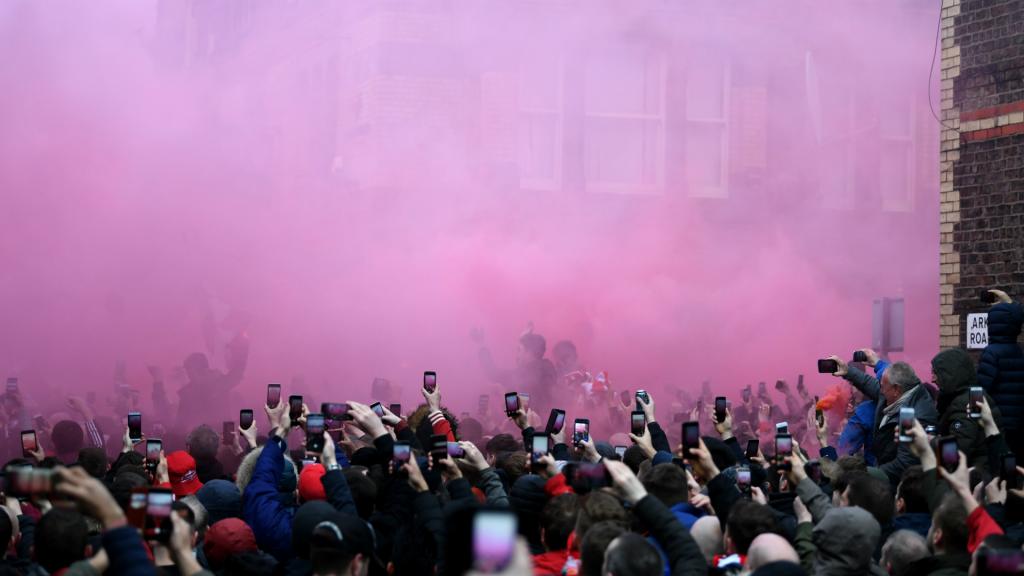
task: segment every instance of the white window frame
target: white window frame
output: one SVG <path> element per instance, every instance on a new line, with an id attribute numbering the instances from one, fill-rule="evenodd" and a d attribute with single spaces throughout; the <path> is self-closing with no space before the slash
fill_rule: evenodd
<path id="1" fill-rule="evenodd" d="M 879 164 L 879 192 L 882 210 L 886 212 L 910 212 L 914 211 L 917 183 L 917 170 L 915 133 L 917 128 L 917 105 L 915 99 L 910 95 L 905 95 L 908 118 L 907 134 L 894 136 L 886 133 L 884 126 L 880 131 L 879 137 L 881 142 Z M 905 157 L 905 168 L 907 176 L 906 188 L 903 192 L 903 198 L 895 198 L 885 192 L 881 167 L 892 146 L 900 146 Z"/>
<path id="2" fill-rule="evenodd" d="M 564 84 L 565 77 L 564 56 L 558 55 L 556 64 L 557 86 L 555 104 L 553 108 L 523 106 L 521 95 L 525 80 L 521 67 L 518 74 L 517 93 L 518 106 L 516 132 L 516 157 L 520 172 L 520 187 L 524 189 L 546 191 L 557 191 L 562 188 L 563 178 L 563 157 L 565 116 L 564 111 Z M 555 124 L 555 138 L 553 154 L 553 174 L 551 178 L 532 177 L 523 173 L 522 164 L 524 160 L 520 154 L 520 130 L 526 117 L 553 117 Z"/>
<path id="3" fill-rule="evenodd" d="M 718 126 L 722 132 L 721 145 L 721 173 L 719 178 L 721 185 L 716 187 L 704 186 L 697 187 L 690 178 L 690 155 L 688 149 L 686 155 L 686 186 L 688 195 L 693 198 L 720 199 L 725 199 L 729 197 L 730 149 L 731 78 L 732 68 L 731 63 L 727 60 L 723 62 L 722 89 L 723 102 L 721 107 L 722 117 L 708 117 L 692 116 L 688 99 L 686 105 L 686 112 L 687 134 L 690 127 L 695 125 L 712 126 Z"/>

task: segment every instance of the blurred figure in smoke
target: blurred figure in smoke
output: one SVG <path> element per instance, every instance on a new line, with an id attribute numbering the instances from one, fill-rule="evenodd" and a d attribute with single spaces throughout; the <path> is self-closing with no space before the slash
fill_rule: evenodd
<path id="1" fill-rule="evenodd" d="M 489 379 L 505 387 L 507 392 L 530 393 L 530 409 L 540 414 L 545 414 L 552 407 L 552 394 L 555 388 L 557 377 L 554 364 L 545 358 L 546 342 L 543 336 L 534 333 L 531 322 L 526 332 L 520 336 L 515 368 L 504 370 L 497 368 L 489 350 L 483 343 L 483 334 L 478 331 L 474 332 L 474 338 L 481 347 L 478 354 L 485 373 Z"/>
<path id="2" fill-rule="evenodd" d="M 178 425 L 191 428 L 205 421 L 216 420 L 212 415 L 218 409 L 228 404 L 231 390 L 241 382 L 247 363 L 249 347 L 248 336 L 242 331 L 225 348 L 227 369 L 226 373 L 211 368 L 206 355 L 198 352 L 190 355 L 183 362 L 188 381 L 179 391 Z"/>

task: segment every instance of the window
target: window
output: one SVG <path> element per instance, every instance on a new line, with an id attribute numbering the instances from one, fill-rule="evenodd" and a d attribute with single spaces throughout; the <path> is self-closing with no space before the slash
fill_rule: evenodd
<path id="1" fill-rule="evenodd" d="M 664 184 L 665 116 L 665 64 L 662 56 L 638 46 L 622 46 L 590 60 L 585 75 L 584 169 L 587 191 L 598 191 L 642 193 L 660 192 Z"/>
<path id="2" fill-rule="evenodd" d="M 819 188 L 822 205 L 829 209 L 849 210 L 855 207 L 857 197 L 856 186 L 858 181 L 856 167 L 857 124 L 855 86 L 847 69 L 835 62 L 818 67 L 812 54 L 808 52 L 805 62 L 805 72 L 811 121 L 818 144 L 818 156 L 816 160 Z"/>
<path id="3" fill-rule="evenodd" d="M 728 196 L 729 150 L 728 132 L 730 71 L 726 62 L 703 56 L 696 59 L 688 66 L 686 74 L 686 162 L 687 188 L 690 197 L 711 198 L 724 198 Z"/>
<path id="4" fill-rule="evenodd" d="M 880 154 L 879 181 L 882 209 L 886 211 L 913 211 L 916 184 L 915 171 L 915 150 L 913 137 L 915 125 L 914 119 L 915 107 L 909 95 L 901 93 L 894 95 L 894 102 L 881 102 L 880 119 Z"/>
<path id="5" fill-rule="evenodd" d="M 561 59 L 538 55 L 524 58 L 520 66 L 519 85 L 518 158 L 521 188 L 547 190 L 557 190 L 561 188 L 562 172 L 563 94 L 563 67 Z"/>

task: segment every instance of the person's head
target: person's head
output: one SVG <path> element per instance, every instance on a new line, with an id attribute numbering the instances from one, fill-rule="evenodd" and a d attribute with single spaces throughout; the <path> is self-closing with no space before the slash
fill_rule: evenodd
<path id="1" fill-rule="evenodd" d="M 0 552 L 6 552 L 15 544 L 17 519 L 5 505 L 1 514 L 0 512 Z"/>
<path id="2" fill-rule="evenodd" d="M 592 526 L 600 522 L 609 521 L 614 522 L 625 528 L 629 527 L 630 517 L 616 497 L 600 491 L 590 493 L 579 500 L 580 504 L 575 529 L 575 535 L 576 539 L 582 539 Z"/>
<path id="3" fill-rule="evenodd" d="M 61 420 L 55 424 L 51 433 L 51 440 L 57 453 L 61 455 L 77 455 L 82 449 L 84 445 L 84 434 L 80 425 L 74 421 L 68 420 Z"/>
<path id="4" fill-rule="evenodd" d="M 859 507 L 831 508 L 814 527 L 810 538 L 817 549 L 817 554 L 814 560 L 814 574 L 867 574 L 873 562 L 873 556 L 879 542 L 881 529 L 878 523 L 870 513 Z"/>
<path id="5" fill-rule="evenodd" d="M 202 353 L 197 352 L 189 355 L 185 360 L 183 365 L 186 373 L 190 381 L 194 382 L 202 380 L 210 370 L 208 358 Z"/>
<path id="6" fill-rule="evenodd" d="M 194 494 L 208 514 L 208 521 L 211 525 L 228 518 L 241 518 L 241 494 L 235 484 L 226 480 L 218 479 L 206 483 Z"/>
<path id="7" fill-rule="evenodd" d="M 484 445 L 484 452 L 489 462 L 493 464 L 499 454 L 504 453 L 508 453 L 518 451 L 523 449 L 521 441 L 517 441 L 512 435 L 503 433 L 494 436 Z"/>
<path id="8" fill-rule="evenodd" d="M 228 518 L 215 523 L 208 528 L 203 544 L 203 550 L 212 570 L 219 570 L 225 565 L 230 555 L 246 552 L 254 552 L 258 550 L 254 534 L 250 527 L 243 520 L 236 518 Z"/>
<path id="9" fill-rule="evenodd" d="M 176 498 L 180 498 L 194 494 L 204 485 L 198 478 L 195 459 L 189 453 L 179 450 L 166 456 L 168 475 L 170 479 L 171 488 Z"/>
<path id="10" fill-rule="evenodd" d="M 105 449 L 96 447 L 87 447 L 79 451 L 77 463 L 94 478 L 103 478 L 109 468 L 109 464 L 107 458 Z"/>
<path id="11" fill-rule="evenodd" d="M 932 524 L 929 530 L 927 540 L 930 547 L 935 554 L 953 554 L 966 553 L 968 540 L 967 515 L 963 504 L 958 496 L 953 493 L 948 493 L 934 512 L 932 516 Z"/>
<path id="12" fill-rule="evenodd" d="M 357 509 L 358 515 L 364 520 L 368 520 L 373 513 L 378 491 L 377 485 L 365 474 L 358 470 L 347 469 L 343 472 Z"/>
<path id="13" fill-rule="evenodd" d="M 576 368 L 578 361 L 578 355 L 577 350 L 573 342 L 566 340 L 562 340 L 553 345 L 552 351 L 552 360 L 560 374 L 564 374 Z"/>
<path id="14" fill-rule="evenodd" d="M 203 424 L 191 431 L 187 438 L 186 443 L 188 452 L 196 461 L 211 460 L 215 459 L 220 445 L 220 436 L 210 426 Z"/>
<path id="15" fill-rule="evenodd" d="M 701 550 L 706 562 L 710 565 L 716 555 L 723 553 L 723 535 L 721 527 L 721 523 L 717 516 L 710 515 L 699 518 L 692 526 L 690 532 L 692 537 L 697 543 Z"/>
<path id="16" fill-rule="evenodd" d="M 74 509 L 54 507 L 40 518 L 35 530 L 33 556 L 36 562 L 49 572 L 53 573 L 89 556 L 92 552 L 88 542 L 88 527 L 85 517 Z"/>
<path id="17" fill-rule="evenodd" d="M 630 469 L 635 475 L 640 473 L 641 466 L 645 461 L 649 460 L 644 452 L 644 449 L 634 443 L 627 448 L 622 460 Z"/>
<path id="18" fill-rule="evenodd" d="M 983 574 L 991 574 L 995 572 L 993 564 L 1004 566 L 1007 562 L 1007 558 L 993 558 L 998 555 L 1006 554 L 1019 559 L 1022 553 L 1021 548 L 1014 539 L 1003 534 L 993 534 L 986 537 L 976 549 L 972 555 L 972 561 L 967 576 L 978 576 L 979 570 Z M 1019 566 L 1019 560 L 1015 563 Z M 1011 558 L 1010 562 L 1014 562 Z"/>
<path id="19" fill-rule="evenodd" d="M 689 493 L 687 479 L 685 471 L 677 465 L 670 463 L 664 463 L 651 467 L 641 478 L 642 482 L 648 493 L 654 496 L 666 506 L 670 508 L 680 503 L 688 501 Z"/>
<path id="20" fill-rule="evenodd" d="M 562 550 L 566 548 L 568 537 L 575 527 L 578 513 L 578 496 L 572 493 L 568 493 L 550 499 L 545 505 L 541 515 L 541 538 L 546 550 Z"/>
<path id="21" fill-rule="evenodd" d="M 919 379 L 911 366 L 905 362 L 894 362 L 884 373 L 881 383 L 881 392 L 885 399 L 887 404 L 891 404 L 897 401 L 901 395 L 914 387 L 919 383 Z"/>
<path id="22" fill-rule="evenodd" d="M 941 396 L 950 397 L 955 395 L 961 390 L 965 390 L 977 385 L 977 370 L 971 357 L 965 350 L 958 348 L 950 348 L 940 352 L 931 360 L 932 381 L 938 388 Z"/>
<path id="23" fill-rule="evenodd" d="M 657 549 L 643 537 L 633 532 L 626 532 L 613 540 L 606 549 L 604 559 L 603 576 L 641 576 L 662 574 L 664 569 L 662 558 Z"/>
<path id="24" fill-rule="evenodd" d="M 617 538 L 627 532 L 627 528 L 618 522 L 608 521 L 597 523 L 590 527 L 580 541 L 580 566 L 579 575 L 584 576 L 604 576 L 603 570 L 605 553 L 611 543 Z"/>
<path id="25" fill-rule="evenodd" d="M 506 475 L 509 484 L 512 485 L 522 476 L 529 472 L 529 458 L 525 452 L 519 451 L 514 452 L 501 453 L 496 460 L 495 467 L 503 471 Z"/>
<path id="26" fill-rule="evenodd" d="M 873 476 L 866 472 L 856 472 L 847 476 L 847 486 L 842 496 L 842 504 L 848 506 L 857 506 L 866 510 L 872 514 L 881 527 L 890 524 L 894 511 L 893 500 L 889 483 Z"/>
<path id="27" fill-rule="evenodd" d="M 292 458 L 284 458 L 285 464 L 277 485 L 279 498 L 285 500 L 290 496 L 294 500 L 297 494 L 298 470 Z M 235 483 L 240 493 L 244 494 L 245 490 L 253 475 L 257 461 L 265 446 L 261 446 L 247 454 L 243 459 L 236 473 Z"/>
<path id="28" fill-rule="evenodd" d="M 481 446 L 484 435 L 483 425 L 476 418 L 464 418 L 459 420 L 459 439 L 462 441 L 467 441 L 472 443 L 477 446 Z"/>
<path id="29" fill-rule="evenodd" d="M 326 494 L 322 479 L 326 471 L 322 464 L 311 464 L 304 467 L 300 473 L 298 483 L 299 499 L 300 503 L 318 500 L 326 500 Z"/>
<path id="30" fill-rule="evenodd" d="M 517 364 L 524 364 L 538 360 L 543 357 L 546 349 L 546 342 L 543 336 L 530 332 L 521 336 L 519 340 L 519 346 L 517 354 Z"/>
<path id="31" fill-rule="evenodd" d="M 882 547 L 880 565 L 891 576 L 901 576 L 911 563 L 930 555 L 928 545 L 924 537 L 911 530 L 898 530 L 891 534 Z"/>
<path id="32" fill-rule="evenodd" d="M 315 525 L 310 543 L 310 557 L 313 576 L 336 576 L 340 575 L 363 576 L 367 574 L 375 553 L 375 537 L 371 526 L 357 517 L 335 512 L 329 518 Z"/>
<path id="33" fill-rule="evenodd" d="M 775 562 L 789 562 L 799 564 L 801 559 L 790 543 L 784 537 L 771 533 L 765 533 L 754 538 L 749 547 L 746 566 L 751 571 L 756 570 L 762 566 Z"/>
<path id="34" fill-rule="evenodd" d="M 748 500 L 740 500 L 731 508 L 726 526 L 725 539 L 725 547 L 727 553 L 747 554 L 750 545 L 757 536 L 766 533 L 774 533 L 776 529 L 776 522 L 771 509 L 764 505 Z"/>
<path id="35" fill-rule="evenodd" d="M 175 504 L 187 507 L 192 524 L 198 536 L 202 537 L 208 527 L 210 517 L 207 510 L 196 495 L 190 495 L 177 500 Z"/>
<path id="36" fill-rule="evenodd" d="M 923 469 L 919 464 L 906 469 L 897 488 L 897 495 L 895 505 L 897 514 L 924 513 L 929 513 L 928 502 L 924 490 L 923 482 L 924 476 Z"/>

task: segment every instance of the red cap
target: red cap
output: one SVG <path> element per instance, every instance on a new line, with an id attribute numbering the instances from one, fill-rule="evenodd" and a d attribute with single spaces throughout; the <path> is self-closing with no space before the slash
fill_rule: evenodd
<path id="1" fill-rule="evenodd" d="M 198 491 L 203 485 L 199 479 L 196 470 L 196 463 L 193 457 L 186 452 L 178 450 L 166 456 L 169 477 L 172 491 L 177 498 L 191 495 Z"/>
<path id="2" fill-rule="evenodd" d="M 299 497 L 302 502 L 307 502 L 315 500 L 326 500 L 326 493 L 321 479 L 326 471 L 322 464 L 310 464 L 305 466 L 299 475 L 298 486 Z"/>
<path id="3" fill-rule="evenodd" d="M 243 521 L 237 518 L 228 518 L 217 522 L 208 528 L 203 545 L 204 552 L 212 567 L 218 568 L 222 566 L 229 556 L 235 553 L 258 550 L 254 534 L 249 526 Z"/>

